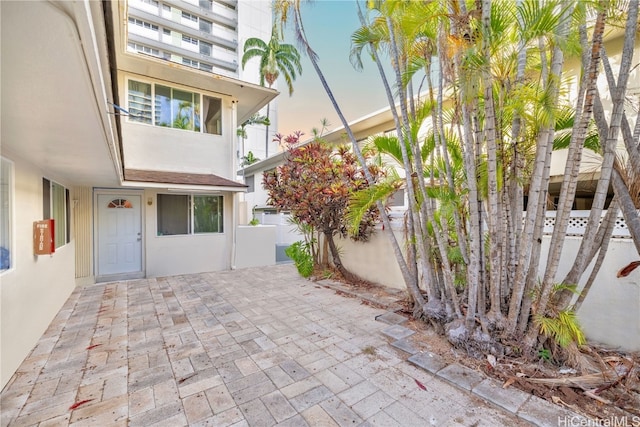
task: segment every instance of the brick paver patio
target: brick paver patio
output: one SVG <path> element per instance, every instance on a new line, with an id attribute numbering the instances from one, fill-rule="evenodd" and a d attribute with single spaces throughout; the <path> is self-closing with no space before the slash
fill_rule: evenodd
<path id="1" fill-rule="evenodd" d="M 299 277 L 292 264 L 271 267 L 99 284 L 76 289 L 31 353 L 1 394 L 2 426 L 53 426 L 76 425 L 101 426 L 272 426 L 360 426 L 509 426 L 528 425 L 513 415 L 493 407 L 477 397 L 456 388 L 407 362 L 401 351 L 391 347 L 381 330 L 389 326 L 373 319 L 383 312 Z"/>

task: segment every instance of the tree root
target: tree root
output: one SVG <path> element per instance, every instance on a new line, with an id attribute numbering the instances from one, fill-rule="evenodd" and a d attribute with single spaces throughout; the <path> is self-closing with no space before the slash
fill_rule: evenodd
<path id="1" fill-rule="evenodd" d="M 457 319 L 446 324 L 445 329 L 446 337 L 451 344 L 458 348 L 464 349 L 471 357 L 482 358 L 489 354 L 496 356 L 501 356 L 505 353 L 503 345 L 487 334 L 483 332 L 479 326 L 470 331 L 465 325 L 464 320 Z"/>

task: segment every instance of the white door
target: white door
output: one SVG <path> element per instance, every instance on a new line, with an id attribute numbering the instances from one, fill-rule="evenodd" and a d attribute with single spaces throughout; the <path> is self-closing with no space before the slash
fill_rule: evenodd
<path id="1" fill-rule="evenodd" d="M 97 276 L 114 275 L 121 275 L 142 272 L 142 259 L 141 196 L 130 194 L 97 194 L 97 228 L 98 232 L 97 259 Z"/>

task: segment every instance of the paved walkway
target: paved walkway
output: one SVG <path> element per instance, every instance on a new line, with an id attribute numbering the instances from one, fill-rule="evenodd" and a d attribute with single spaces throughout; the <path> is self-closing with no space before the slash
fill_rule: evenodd
<path id="1" fill-rule="evenodd" d="M 299 277 L 291 264 L 272 267 L 98 284 L 76 290 L 1 394 L 1 426 L 54 426 L 77 425 L 100 426 L 307 426 L 371 426 L 522 426 L 531 424 L 406 361 L 409 355 L 390 345 L 388 337 L 381 332 L 390 326 L 374 319 L 385 312 Z"/>

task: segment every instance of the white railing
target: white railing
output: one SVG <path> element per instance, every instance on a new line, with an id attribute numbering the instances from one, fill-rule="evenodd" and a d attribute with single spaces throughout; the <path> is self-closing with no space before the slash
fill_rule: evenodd
<path id="1" fill-rule="evenodd" d="M 590 210 L 576 210 L 571 212 L 566 233 L 567 236 L 583 236 L 585 231 L 588 220 L 590 214 Z M 624 219 L 620 213 L 616 220 L 612 236 L 616 238 L 631 238 L 628 228 Z M 552 234 L 555 223 L 556 215 L 556 211 L 547 211 L 544 226 L 544 234 Z M 606 211 L 603 211 L 602 218 L 606 215 Z"/>
<path id="2" fill-rule="evenodd" d="M 297 240 L 300 240 L 300 236 L 295 227 L 287 221 L 290 216 L 282 213 L 274 214 L 263 213 L 257 216 L 261 224 L 277 226 L 277 243 L 282 244 L 292 243 Z M 566 233 L 567 236 L 583 236 L 586 228 L 590 211 L 586 210 L 573 210 L 571 213 Z M 631 238 L 628 228 L 623 217 L 620 213 L 615 222 L 612 238 Z M 547 211 L 545 219 L 543 233 L 546 235 L 552 235 L 555 223 L 556 215 L 556 211 Z M 390 215 L 393 219 L 392 224 L 392 229 L 402 229 L 404 220 L 404 212 L 397 210 L 393 210 Z M 606 211 L 603 211 L 602 218 L 606 215 Z"/>
<path id="3" fill-rule="evenodd" d="M 289 222 L 289 215 L 281 213 L 272 214 L 266 213 L 262 213 L 256 216 L 262 225 L 276 225 L 276 244 L 282 244 L 286 245 L 302 239 L 302 237 L 297 230 L 296 226 Z"/>

